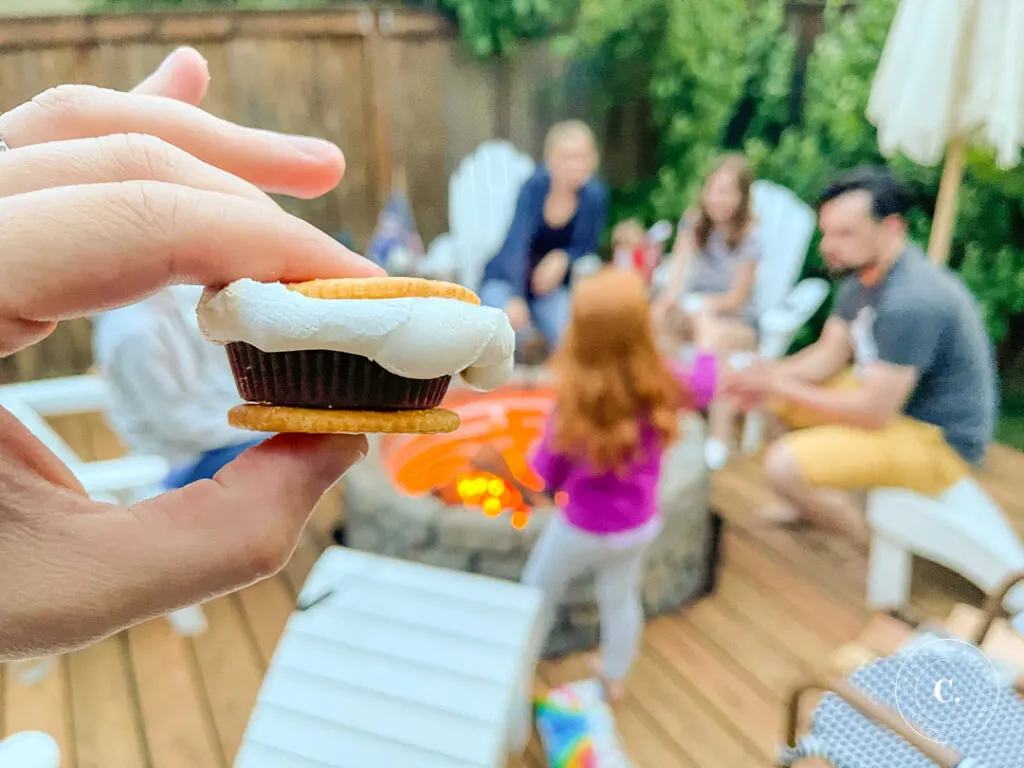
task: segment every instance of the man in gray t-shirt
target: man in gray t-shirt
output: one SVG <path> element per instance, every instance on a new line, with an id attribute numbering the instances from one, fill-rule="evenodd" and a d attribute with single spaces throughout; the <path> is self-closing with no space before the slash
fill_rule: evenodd
<path id="1" fill-rule="evenodd" d="M 830 270 L 843 277 L 832 313 L 818 341 L 799 353 L 775 362 L 763 362 L 737 374 L 726 387 L 749 404 L 767 398 L 783 422 L 795 430 L 772 445 L 766 458 L 767 477 L 784 504 L 770 515 L 777 522 L 805 520 L 845 533 L 862 546 L 868 543 L 866 523 L 843 492 L 880 487 L 902 487 L 928 495 L 939 495 L 969 474 L 972 466 L 980 463 L 994 434 L 997 405 L 997 382 L 993 354 L 977 305 L 957 275 L 931 262 L 907 237 L 905 217 L 909 202 L 899 182 L 884 168 L 862 168 L 836 179 L 819 202 L 822 255 Z"/>
<path id="2" fill-rule="evenodd" d="M 983 458 L 988 443 L 993 439 L 996 416 L 996 377 L 989 341 L 974 299 L 956 275 L 931 263 L 916 245 L 907 246 L 877 285 L 866 286 L 856 277 L 848 277 L 839 289 L 832 314 L 849 325 L 856 371 L 864 370 L 876 362 L 915 369 L 918 379 L 903 409 L 907 417 L 940 427 L 946 442 L 966 461 L 977 466 Z"/>

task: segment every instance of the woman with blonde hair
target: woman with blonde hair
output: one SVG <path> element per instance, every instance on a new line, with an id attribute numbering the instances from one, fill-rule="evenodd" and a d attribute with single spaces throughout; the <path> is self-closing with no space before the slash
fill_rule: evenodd
<path id="1" fill-rule="evenodd" d="M 607 219 L 608 197 L 606 186 L 594 176 L 598 162 L 596 142 L 590 128 L 580 120 L 557 123 L 550 130 L 545 143 L 545 160 L 520 190 L 514 217 L 502 247 L 485 268 L 480 293 L 482 303 L 504 309 L 517 333 L 534 327 L 552 348 L 557 342 L 568 319 L 570 274 L 573 263 L 583 256 L 596 252 Z"/>
<path id="2" fill-rule="evenodd" d="M 611 701 L 623 696 L 625 679 L 636 653 L 643 623 L 641 592 L 647 550 L 662 525 L 656 497 L 663 452 L 676 437 L 679 409 L 691 405 L 689 388 L 661 355 L 653 333 L 646 285 L 638 273 L 606 268 L 578 284 L 572 299 L 570 324 L 552 362 L 556 393 L 554 409 L 531 463 L 550 492 L 565 491 L 568 497 L 561 515 L 551 517 L 524 569 L 523 581 L 544 591 L 543 631 L 550 629 L 555 609 L 571 580 L 586 571 L 595 572 L 603 653 L 598 668 Z"/>
<path id="3" fill-rule="evenodd" d="M 762 255 L 762 240 L 752 205 L 753 174 L 745 157 L 731 152 L 719 158 L 713 166 L 702 188 L 697 207 L 682 216 L 672 254 L 667 285 L 654 304 L 654 320 L 673 346 L 680 341 L 693 343 L 697 348 L 722 356 L 755 349 L 757 341 L 757 320 L 754 304 L 756 270 Z M 720 399 L 711 404 L 705 454 L 710 468 L 719 469 L 727 462 L 733 440 L 735 409 L 730 402 Z"/>

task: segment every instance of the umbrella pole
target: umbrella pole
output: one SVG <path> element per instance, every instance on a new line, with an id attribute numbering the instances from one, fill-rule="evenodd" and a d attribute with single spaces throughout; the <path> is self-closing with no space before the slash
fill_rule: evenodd
<path id="1" fill-rule="evenodd" d="M 929 256 L 935 263 L 944 264 L 948 261 L 953 231 L 955 226 L 959 187 L 963 177 L 966 154 L 966 142 L 963 136 L 957 136 L 949 142 L 944 169 L 942 174 L 929 245 Z"/>

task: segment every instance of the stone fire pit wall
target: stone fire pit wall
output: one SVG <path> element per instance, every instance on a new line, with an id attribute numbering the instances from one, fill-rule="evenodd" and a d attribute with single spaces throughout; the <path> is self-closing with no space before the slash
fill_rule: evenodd
<path id="1" fill-rule="evenodd" d="M 431 496 L 411 497 L 397 491 L 374 457 L 375 449 L 371 448 L 371 456 L 346 474 L 344 515 L 346 543 L 352 548 L 413 561 L 510 580 L 518 580 L 530 550 L 554 509 L 533 509 L 529 524 L 522 530 L 513 529 L 507 513 L 491 519 L 478 510 L 447 506 Z M 708 479 L 700 448 L 701 442 L 690 421 L 687 437 L 666 454 L 660 496 L 665 519 L 664 530 L 652 547 L 644 583 L 644 608 L 648 617 L 681 606 L 700 594 L 706 583 L 711 547 Z M 545 653 L 556 655 L 592 647 L 597 643 L 599 626 L 592 576 L 586 575 L 572 584 L 561 607 Z"/>

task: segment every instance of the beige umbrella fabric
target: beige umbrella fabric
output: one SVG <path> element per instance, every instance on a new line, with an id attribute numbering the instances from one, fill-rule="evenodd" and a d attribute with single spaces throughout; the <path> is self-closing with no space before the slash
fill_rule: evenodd
<path id="1" fill-rule="evenodd" d="M 889 157 L 900 152 L 921 165 L 934 166 L 946 158 L 929 248 L 930 257 L 939 262 L 947 261 L 955 214 L 957 193 L 962 178 L 966 147 L 969 143 L 993 149 L 999 168 L 1009 169 L 1019 164 L 1024 140 L 1024 0 L 902 0 L 892 23 L 872 87 L 867 112 L 868 119 L 877 126 L 880 151 Z"/>

